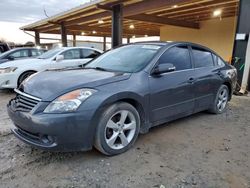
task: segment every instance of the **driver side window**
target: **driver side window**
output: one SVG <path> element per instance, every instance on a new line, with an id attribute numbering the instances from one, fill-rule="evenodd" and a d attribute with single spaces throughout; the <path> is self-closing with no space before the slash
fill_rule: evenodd
<path id="1" fill-rule="evenodd" d="M 192 67 L 189 51 L 188 47 L 186 46 L 176 46 L 169 49 L 165 52 L 162 55 L 159 60 L 159 64 L 162 64 L 169 63 L 174 65 L 176 69 L 176 71 L 180 70 L 191 69 Z"/>

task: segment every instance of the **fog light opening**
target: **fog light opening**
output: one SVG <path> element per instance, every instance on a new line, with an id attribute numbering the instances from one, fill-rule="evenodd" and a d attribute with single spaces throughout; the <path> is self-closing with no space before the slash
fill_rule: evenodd
<path id="1" fill-rule="evenodd" d="M 44 135 L 41 137 L 41 141 L 45 144 L 49 144 L 53 143 L 53 138 L 51 136 L 47 135 Z"/>

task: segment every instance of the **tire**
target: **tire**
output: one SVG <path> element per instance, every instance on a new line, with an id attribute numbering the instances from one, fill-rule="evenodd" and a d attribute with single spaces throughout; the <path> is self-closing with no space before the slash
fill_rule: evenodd
<path id="1" fill-rule="evenodd" d="M 131 105 L 127 103 L 123 102 L 119 102 L 112 105 L 107 108 L 104 111 L 101 116 L 97 127 L 95 139 L 95 147 L 101 152 L 106 155 L 110 156 L 119 154 L 124 152 L 131 148 L 138 136 L 140 128 L 140 117 L 138 111 Z"/>
<path id="2" fill-rule="evenodd" d="M 28 71 L 23 73 L 22 73 L 19 77 L 17 85 L 19 87 L 22 82 L 27 78 L 36 72 L 32 71 Z"/>
<path id="3" fill-rule="evenodd" d="M 212 107 L 209 110 L 209 112 L 216 114 L 220 114 L 225 112 L 228 104 L 229 96 L 229 90 L 227 86 L 226 85 L 222 85 L 218 90 L 216 95 L 215 100 Z"/>

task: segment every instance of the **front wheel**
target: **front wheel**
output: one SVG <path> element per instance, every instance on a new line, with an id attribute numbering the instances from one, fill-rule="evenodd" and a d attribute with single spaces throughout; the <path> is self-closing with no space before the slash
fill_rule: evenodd
<path id="1" fill-rule="evenodd" d="M 226 109 L 228 103 L 229 97 L 229 91 L 227 86 L 226 85 L 222 85 L 219 89 L 215 98 L 215 100 L 212 107 L 209 111 L 216 114 L 220 114 L 224 112 Z"/>
<path id="2" fill-rule="evenodd" d="M 138 136 L 140 127 L 140 118 L 139 114 L 135 108 L 131 105 L 127 103 L 121 102 L 113 105 L 107 108 L 102 114 L 97 127 L 95 142 L 95 147 L 101 152 L 107 155 L 114 155 L 122 153 L 128 150 L 134 143 Z"/>

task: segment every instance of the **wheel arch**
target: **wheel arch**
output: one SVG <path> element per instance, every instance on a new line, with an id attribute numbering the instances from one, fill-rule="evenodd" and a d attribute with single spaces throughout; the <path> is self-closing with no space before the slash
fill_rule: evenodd
<path id="1" fill-rule="evenodd" d="M 123 98 L 125 99 L 121 99 L 115 102 L 125 102 L 133 106 L 138 112 L 140 116 L 141 124 L 141 128 L 142 130 L 144 125 L 145 127 L 145 121 L 146 123 L 145 119 L 146 115 L 145 116 L 145 111 L 141 103 L 135 99 L 131 98 Z"/>
<path id="2" fill-rule="evenodd" d="M 33 69 L 29 70 L 26 70 L 21 72 L 19 75 L 17 79 L 17 86 L 18 86 L 21 76 L 25 74 L 25 73 L 32 72 L 34 73 L 39 72 L 37 70 Z"/>
<path id="3" fill-rule="evenodd" d="M 138 112 L 140 116 L 141 123 L 140 132 L 143 133 L 147 132 L 149 128 L 149 121 L 147 113 L 148 112 L 147 108 L 148 108 L 147 100 L 143 99 L 143 97 L 135 93 L 127 92 L 124 93 L 116 94 L 112 96 L 111 96 L 105 100 L 104 100 L 99 109 L 105 109 L 109 106 L 119 102 L 125 102 L 133 106 Z M 97 114 L 100 114 L 100 110 L 99 113 Z"/>
<path id="4" fill-rule="evenodd" d="M 228 87 L 229 93 L 229 100 L 231 100 L 233 91 L 232 90 L 232 84 L 228 81 L 226 81 L 222 84 L 225 85 Z"/>

